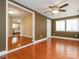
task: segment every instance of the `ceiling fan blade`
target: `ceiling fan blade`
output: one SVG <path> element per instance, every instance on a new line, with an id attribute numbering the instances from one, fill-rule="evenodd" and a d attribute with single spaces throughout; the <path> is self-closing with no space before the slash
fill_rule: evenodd
<path id="1" fill-rule="evenodd" d="M 66 12 L 66 10 L 60 10 L 58 11 Z"/>
<path id="2" fill-rule="evenodd" d="M 59 7 L 60 8 L 61 8 L 65 7 L 69 5 L 68 3 L 65 4 Z"/>
<path id="3" fill-rule="evenodd" d="M 52 8 L 52 6 L 47 6 L 50 8 Z"/>

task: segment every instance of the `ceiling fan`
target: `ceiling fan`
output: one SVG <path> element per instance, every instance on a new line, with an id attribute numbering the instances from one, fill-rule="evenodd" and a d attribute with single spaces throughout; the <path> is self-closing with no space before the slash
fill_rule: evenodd
<path id="1" fill-rule="evenodd" d="M 53 14 L 60 12 L 65 12 L 67 11 L 61 8 L 68 6 L 70 4 L 67 3 L 60 6 L 56 5 L 54 5 L 49 6 L 47 7 L 51 10 L 44 12 L 47 13 L 51 12 Z"/>

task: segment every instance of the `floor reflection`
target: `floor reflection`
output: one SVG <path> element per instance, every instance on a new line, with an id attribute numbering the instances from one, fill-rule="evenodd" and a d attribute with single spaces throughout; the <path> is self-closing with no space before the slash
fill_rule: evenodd
<path id="1" fill-rule="evenodd" d="M 63 40 L 52 38 L 53 39 L 49 38 L 48 40 L 40 43 L 35 44 L 25 48 L 19 50 L 11 53 L 5 56 L 7 56 L 7 58 L 8 59 L 79 59 L 79 42 L 77 41 Z M 4 58 L 5 59 L 6 59 L 6 57 Z"/>
<path id="2" fill-rule="evenodd" d="M 12 44 L 17 43 L 18 42 L 18 38 L 17 37 L 13 37 L 12 40 Z"/>
<path id="3" fill-rule="evenodd" d="M 61 44 L 56 44 L 56 49 L 57 53 L 61 54 L 65 53 L 65 45 Z"/>
<path id="4" fill-rule="evenodd" d="M 22 46 L 25 45 L 32 43 L 32 38 L 25 37 L 25 36 L 16 35 L 12 37 L 9 37 L 8 40 L 8 50 L 11 50 Z"/>
<path id="5" fill-rule="evenodd" d="M 78 54 L 77 54 L 78 52 L 78 48 L 77 48 L 73 46 L 67 46 L 66 51 L 66 55 L 69 57 L 76 58 Z"/>
<path id="6" fill-rule="evenodd" d="M 51 50 L 52 46 L 51 48 L 52 44 L 52 41 L 50 37 L 47 41 L 47 59 L 51 59 L 50 58 L 52 55 L 51 56 L 52 52 L 52 48 Z"/>
<path id="7" fill-rule="evenodd" d="M 78 51 L 79 51 L 78 49 L 79 49 L 79 46 L 76 46 L 76 45 L 79 45 L 79 44 L 77 44 L 77 43 L 79 43 L 79 42 L 76 41 L 69 41 L 69 42 L 67 41 L 67 42 L 64 42 L 64 44 L 61 43 L 59 42 L 59 43 L 56 43 L 56 52 L 60 55 L 62 54 L 62 56 L 68 57 L 66 58 L 75 59 L 79 58 L 78 56 L 79 56 Z M 76 45 L 75 45 L 75 42 L 76 42 Z"/>

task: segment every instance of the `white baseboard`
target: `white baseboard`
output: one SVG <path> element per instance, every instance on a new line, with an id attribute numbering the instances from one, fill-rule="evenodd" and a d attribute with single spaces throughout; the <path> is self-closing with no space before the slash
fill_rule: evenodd
<path id="1" fill-rule="evenodd" d="M 74 38 L 66 37 L 56 36 L 52 36 L 52 38 L 56 38 L 63 39 L 71 40 L 75 40 L 79 41 L 79 39 L 78 38 Z"/>
<path id="2" fill-rule="evenodd" d="M 47 38 L 43 38 L 43 39 L 38 40 L 34 42 L 35 44 L 38 43 L 42 42 L 47 40 Z"/>
<path id="3" fill-rule="evenodd" d="M 25 35 L 20 35 L 23 36 L 28 37 L 29 38 L 33 38 L 31 36 Z"/>
<path id="4" fill-rule="evenodd" d="M 6 49 L 5 51 L 1 51 L 0 54 L 0 56 L 2 56 L 6 54 Z"/>
<path id="5" fill-rule="evenodd" d="M 40 43 L 46 40 L 47 40 L 47 38 L 43 38 L 43 39 L 38 40 L 32 43 L 25 45 L 15 49 L 8 51 L 7 54 L 18 50 L 26 47 L 30 46 L 34 44 Z"/>
<path id="6" fill-rule="evenodd" d="M 38 40 L 34 42 L 23 46 L 12 50 L 5 52 L 7 51 L 4 51 L 0 52 L 0 56 L 13 52 L 26 47 L 31 46 L 31 45 L 40 43 L 47 40 L 47 38 L 43 38 L 43 39 Z M 51 36 L 51 38 L 57 38 L 70 40 L 75 40 L 79 41 L 79 39 L 73 38 L 64 37 L 56 36 Z"/>
<path id="7" fill-rule="evenodd" d="M 43 38 L 43 39 L 38 40 L 32 43 L 22 46 L 18 48 L 16 48 L 12 50 L 8 51 L 4 51 L 0 52 L 0 56 L 4 56 L 3 55 L 11 53 L 20 49 L 30 46 L 34 44 L 40 43 L 46 40 L 47 40 L 47 38 Z"/>

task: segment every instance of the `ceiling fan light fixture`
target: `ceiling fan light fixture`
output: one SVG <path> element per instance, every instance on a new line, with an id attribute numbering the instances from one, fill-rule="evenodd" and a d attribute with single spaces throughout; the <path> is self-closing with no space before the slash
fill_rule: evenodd
<path id="1" fill-rule="evenodd" d="M 9 10 L 8 13 L 10 14 L 14 14 L 14 11 Z"/>
<path id="2" fill-rule="evenodd" d="M 16 14 L 18 12 L 16 11 L 9 10 L 8 13 L 11 14 Z"/>
<path id="3" fill-rule="evenodd" d="M 60 12 L 57 10 L 53 10 L 52 13 L 56 14 L 56 13 Z"/>

